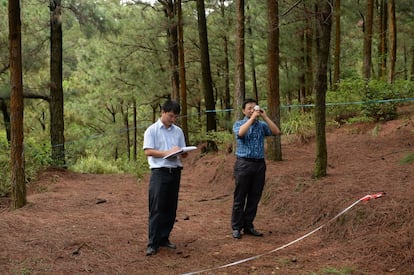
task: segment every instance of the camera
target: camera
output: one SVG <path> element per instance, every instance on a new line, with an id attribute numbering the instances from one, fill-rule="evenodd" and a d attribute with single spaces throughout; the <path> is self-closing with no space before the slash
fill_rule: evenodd
<path id="1" fill-rule="evenodd" d="M 255 111 L 260 111 L 262 113 L 263 112 L 260 107 L 259 105 L 256 105 L 254 108 Z"/>

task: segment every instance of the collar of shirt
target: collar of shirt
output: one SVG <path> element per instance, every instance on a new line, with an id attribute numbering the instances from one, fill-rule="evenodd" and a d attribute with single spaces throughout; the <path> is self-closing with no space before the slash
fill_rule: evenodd
<path id="1" fill-rule="evenodd" d="M 169 127 L 167 128 L 162 122 L 160 118 L 159 118 L 157 122 L 155 123 L 157 123 L 157 127 L 159 128 L 163 128 L 167 130 L 172 130 L 175 126 L 175 124 L 173 124 Z"/>

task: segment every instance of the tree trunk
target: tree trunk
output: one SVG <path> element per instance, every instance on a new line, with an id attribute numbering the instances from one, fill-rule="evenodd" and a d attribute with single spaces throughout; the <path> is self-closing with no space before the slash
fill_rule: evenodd
<path id="1" fill-rule="evenodd" d="M 301 107 L 300 108 L 301 112 L 304 113 L 305 109 L 304 105 L 306 104 L 306 66 L 303 66 L 303 64 L 306 64 L 306 60 L 305 41 L 305 36 L 304 31 L 302 32 L 299 31 L 300 57 L 301 58 L 298 58 L 299 63 L 297 66 L 299 70 L 298 82 L 299 82 L 298 96 L 298 100 Z"/>
<path id="2" fill-rule="evenodd" d="M 313 92 L 313 82 L 314 84 L 313 77 L 314 79 L 313 73 L 314 69 L 313 58 L 313 47 L 314 35 L 312 26 L 310 18 L 306 21 L 308 25 L 305 31 L 305 47 L 306 45 L 305 56 L 306 72 L 305 79 L 306 95 L 305 99 L 306 99 L 305 103 L 309 103 L 309 98 L 312 96 Z"/>
<path id="3" fill-rule="evenodd" d="M 236 0 L 236 16 L 237 18 L 236 27 L 235 64 L 236 65 L 235 72 L 235 90 L 233 106 L 234 114 L 234 122 L 243 116 L 241 108 L 243 102 L 245 98 L 245 64 L 244 60 L 245 48 L 245 43 L 244 39 L 245 33 L 245 29 L 244 0 Z"/>
<path id="4" fill-rule="evenodd" d="M 329 58 L 331 33 L 332 19 L 331 15 L 332 13 L 332 0 L 328 0 L 320 9 L 320 15 L 317 16 L 316 24 L 318 41 L 317 45 L 319 45 L 317 51 L 319 52 L 318 59 L 317 77 L 315 83 L 315 114 L 316 136 L 316 158 L 314 171 L 313 175 L 316 179 L 327 175 L 327 156 L 326 133 L 325 126 L 326 128 L 326 110 L 325 105 L 326 101 L 327 81 L 327 70 Z"/>
<path id="5" fill-rule="evenodd" d="M 280 62 L 279 53 L 279 33 L 278 0 L 267 0 L 268 12 L 268 30 L 267 61 L 268 75 L 267 79 L 268 87 L 268 93 L 267 97 L 269 118 L 275 122 L 280 127 L 280 103 L 279 80 L 279 66 Z M 282 161 L 281 139 L 279 134 L 268 139 L 268 155 L 267 153 L 268 159 Z"/>
<path id="6" fill-rule="evenodd" d="M 50 24 L 51 34 L 50 41 L 51 45 L 50 68 L 50 118 L 51 122 L 50 129 L 52 152 L 52 158 L 54 165 L 61 166 L 65 165 L 64 132 L 64 103 L 62 81 L 62 35 L 61 0 L 50 1 Z"/>
<path id="7" fill-rule="evenodd" d="M 334 66 L 333 85 L 334 89 L 336 89 L 339 83 L 340 79 L 340 56 L 341 50 L 340 46 L 341 40 L 341 26 L 340 21 L 341 17 L 340 0 L 335 0 L 335 8 L 334 6 L 335 12 L 335 39 Z"/>
<path id="8" fill-rule="evenodd" d="M 396 28 L 395 7 L 395 1 L 393 0 L 388 0 L 388 16 L 389 44 L 390 48 L 389 55 L 389 63 L 388 80 L 389 84 L 394 82 L 395 74 L 396 59 L 397 49 L 397 32 Z"/>
<path id="9" fill-rule="evenodd" d="M 181 110 L 181 114 L 180 125 L 183 131 L 187 145 L 189 143 L 188 122 L 187 99 L 187 95 L 186 88 L 187 90 L 186 79 L 185 57 L 184 54 L 184 34 L 182 18 L 181 0 L 177 0 L 178 18 L 178 44 L 179 66 L 179 79 L 180 83 L 179 88 L 180 88 Z"/>
<path id="10" fill-rule="evenodd" d="M 179 93 L 179 81 L 178 64 L 178 40 L 176 16 L 177 12 L 176 11 L 176 5 L 173 0 L 168 0 L 166 1 L 159 1 L 164 5 L 164 9 L 168 22 L 167 34 L 168 46 L 169 57 L 171 76 L 171 84 L 172 88 L 171 99 L 175 100 L 180 102 Z"/>
<path id="11" fill-rule="evenodd" d="M 313 13 L 309 9 L 306 4 L 304 4 L 305 14 L 305 24 L 300 32 L 300 41 L 301 49 L 300 47 L 301 55 L 299 67 L 301 71 L 299 78 L 300 87 L 298 96 L 299 102 L 302 106 L 301 107 L 301 112 L 306 112 L 308 109 L 304 105 L 309 103 L 309 99 L 312 95 L 313 83 L 313 61 L 312 57 L 313 53 L 313 34 L 312 23 L 310 19 Z"/>
<path id="12" fill-rule="evenodd" d="M 8 106 L 5 101 L 6 100 L 1 98 L 0 101 L 0 108 L 2 111 L 4 123 L 4 128 L 5 126 L 7 140 L 10 145 L 11 140 L 10 131 L 11 133 L 10 124 L 10 117 L 9 113 Z"/>
<path id="13" fill-rule="evenodd" d="M 229 79 L 230 74 L 229 63 L 228 40 L 227 23 L 226 26 L 226 30 L 223 35 L 224 59 L 224 68 L 225 88 L 224 103 L 226 110 L 226 121 L 231 121 L 231 112 L 230 110 L 232 106 L 231 107 L 230 86 L 230 77 Z M 225 17 L 225 6 L 224 1 L 226 0 L 220 0 L 220 5 L 221 13 L 223 20 Z M 228 125 L 228 130 L 232 133 L 232 127 Z"/>
<path id="14" fill-rule="evenodd" d="M 386 75 L 387 57 L 387 43 L 386 39 L 387 35 L 387 1 L 385 0 L 381 0 L 379 4 L 378 27 L 379 36 L 378 51 L 379 60 L 378 67 L 378 75 L 379 79 L 381 79 L 385 80 Z"/>
<path id="15" fill-rule="evenodd" d="M 136 161 L 137 161 L 137 152 L 138 154 L 137 147 L 137 134 L 138 130 L 137 125 L 137 107 L 136 98 L 133 98 L 133 125 L 134 129 L 133 136 L 133 160 Z"/>
<path id="16" fill-rule="evenodd" d="M 260 100 L 258 92 L 257 82 L 256 71 L 255 57 L 253 43 L 249 42 L 250 63 L 252 80 L 252 85 L 253 89 L 252 94 L 256 97 L 254 98 L 258 101 Z M 247 28 L 247 32 L 251 41 L 253 34 L 250 19 L 251 15 L 248 15 L 246 19 Z M 249 12 L 249 5 L 247 5 L 247 9 Z"/>
<path id="17" fill-rule="evenodd" d="M 198 27 L 200 46 L 201 65 L 202 75 L 202 84 L 204 95 L 205 104 L 207 112 L 207 116 L 206 131 L 216 131 L 216 122 L 215 103 L 210 66 L 209 49 L 207 30 L 206 19 L 205 13 L 204 0 L 197 0 Z"/>
<path id="18" fill-rule="evenodd" d="M 10 70 L 11 100 L 10 106 L 11 120 L 11 176 L 12 198 L 12 207 L 15 209 L 23 207 L 27 203 L 26 192 L 23 141 L 24 140 L 23 127 L 23 112 L 24 108 L 23 91 L 21 41 L 21 33 L 20 0 L 8 0 L 8 7 L 9 29 L 9 48 Z"/>
<path id="19" fill-rule="evenodd" d="M 368 80 L 371 78 L 372 62 L 372 50 L 373 18 L 373 13 L 374 9 L 373 0 L 367 0 L 366 18 L 365 19 L 364 23 L 364 27 L 363 60 L 363 75 L 366 80 Z"/>
<path id="20" fill-rule="evenodd" d="M 412 81 L 414 81 L 414 44 L 411 48 L 411 72 L 409 80 Z"/>
<path id="21" fill-rule="evenodd" d="M 113 105 L 111 105 L 107 104 L 106 108 L 107 110 L 110 114 L 112 118 L 112 122 L 114 126 L 116 123 L 116 111 Z M 118 149 L 118 145 L 115 145 L 114 152 L 114 159 L 117 160 L 119 156 Z"/>
<path id="22" fill-rule="evenodd" d="M 408 80 L 408 51 L 405 40 L 403 43 L 403 51 L 404 71 L 403 69 L 404 73 L 404 80 Z"/>
<path id="23" fill-rule="evenodd" d="M 124 127 L 126 131 L 125 132 L 125 137 L 126 145 L 125 149 L 127 154 L 128 161 L 132 160 L 131 159 L 130 150 L 130 146 L 131 142 L 130 141 L 129 126 L 129 122 L 128 115 L 129 111 L 128 104 L 125 104 L 125 110 L 124 107 L 123 102 L 121 102 L 121 112 L 123 119 Z"/>

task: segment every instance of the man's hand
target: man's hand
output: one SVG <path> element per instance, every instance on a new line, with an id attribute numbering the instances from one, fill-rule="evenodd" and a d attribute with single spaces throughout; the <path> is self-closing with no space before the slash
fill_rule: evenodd
<path id="1" fill-rule="evenodd" d="M 172 148 L 166 151 L 165 152 L 165 156 L 170 155 L 168 154 L 172 154 L 177 152 L 182 149 L 178 146 L 173 146 Z"/>

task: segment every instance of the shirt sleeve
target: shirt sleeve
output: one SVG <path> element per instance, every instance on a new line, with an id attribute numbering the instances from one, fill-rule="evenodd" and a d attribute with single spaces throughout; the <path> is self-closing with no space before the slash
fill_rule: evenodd
<path id="1" fill-rule="evenodd" d="M 261 121 L 261 123 L 263 130 L 265 134 L 265 136 L 273 136 L 273 134 L 270 128 L 265 122 Z"/>
<path id="2" fill-rule="evenodd" d="M 153 127 L 148 127 L 144 133 L 143 149 L 151 149 L 155 148 L 155 145 L 153 136 Z"/>
<path id="3" fill-rule="evenodd" d="M 236 121 L 233 126 L 233 133 L 234 133 L 236 137 L 241 138 L 238 134 L 241 126 L 242 125 L 241 121 Z"/>

